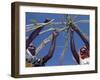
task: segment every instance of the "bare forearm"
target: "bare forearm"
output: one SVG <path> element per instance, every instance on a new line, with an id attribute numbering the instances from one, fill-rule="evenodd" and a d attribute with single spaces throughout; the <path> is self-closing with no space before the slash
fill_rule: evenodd
<path id="1" fill-rule="evenodd" d="M 29 37 L 26 41 L 26 49 L 27 49 L 29 45 L 39 34 L 43 27 L 44 28 L 45 26 L 44 24 L 42 27 L 38 28 L 34 31 L 33 31 Z M 44 22 L 45 23 L 47 23 L 51 21 L 46 19 Z"/>
<path id="2" fill-rule="evenodd" d="M 26 41 L 26 49 L 27 49 L 29 45 L 39 34 L 39 33 L 43 27 L 41 27 L 32 32 L 28 39 Z"/>
<path id="3" fill-rule="evenodd" d="M 80 64 L 79 56 L 76 50 L 75 44 L 73 38 L 73 33 L 74 32 L 70 31 L 70 44 L 72 53 L 74 57 L 78 64 Z"/>
<path id="4" fill-rule="evenodd" d="M 56 43 L 56 39 L 54 38 L 51 43 L 51 45 L 49 51 L 47 55 L 43 57 L 43 63 L 46 63 L 51 57 L 52 59 L 52 57 L 54 53 Z"/>
<path id="5" fill-rule="evenodd" d="M 72 27 L 77 33 L 81 38 L 85 44 L 88 49 L 89 49 L 89 42 L 87 38 L 80 30 L 77 26 L 73 25 Z"/>
<path id="6" fill-rule="evenodd" d="M 56 41 L 55 37 L 52 41 L 50 48 L 48 55 L 49 56 L 53 56 L 53 54 L 55 49 Z"/>

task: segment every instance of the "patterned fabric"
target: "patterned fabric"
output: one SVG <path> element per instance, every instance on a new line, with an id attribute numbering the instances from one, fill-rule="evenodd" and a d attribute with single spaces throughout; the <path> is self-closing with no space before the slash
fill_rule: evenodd
<path id="1" fill-rule="evenodd" d="M 36 66 L 34 67 L 39 66 L 43 66 L 45 65 L 41 62 L 44 60 L 40 59 L 37 59 L 33 64 L 33 66 Z"/>
<path id="2" fill-rule="evenodd" d="M 89 58 L 81 59 L 80 57 L 80 64 L 82 64 L 80 65 L 89 64 Z"/>
<path id="3" fill-rule="evenodd" d="M 32 63 L 32 66 L 44 66 L 44 64 L 42 64 L 42 62 L 43 60 L 39 58 L 35 57 L 37 56 L 32 56 L 32 55 L 28 49 L 27 48 L 26 55 L 26 59 L 28 63 Z"/>

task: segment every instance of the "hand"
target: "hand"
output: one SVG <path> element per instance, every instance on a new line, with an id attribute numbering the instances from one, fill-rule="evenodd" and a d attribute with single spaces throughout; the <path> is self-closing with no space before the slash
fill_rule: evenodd
<path id="1" fill-rule="evenodd" d="M 72 28 L 69 29 L 71 30 L 69 31 L 74 32 L 74 29 Z"/>
<path id="2" fill-rule="evenodd" d="M 50 18 L 46 18 L 44 22 L 45 23 L 47 23 L 52 20 Z"/>
<path id="3" fill-rule="evenodd" d="M 53 30 L 53 36 L 56 37 L 60 34 L 55 30 L 54 32 Z"/>

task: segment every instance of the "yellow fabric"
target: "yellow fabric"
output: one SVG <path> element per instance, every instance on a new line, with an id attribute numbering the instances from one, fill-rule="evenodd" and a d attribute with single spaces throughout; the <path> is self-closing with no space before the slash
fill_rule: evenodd
<path id="1" fill-rule="evenodd" d="M 26 67 L 32 67 L 32 63 L 26 63 Z"/>

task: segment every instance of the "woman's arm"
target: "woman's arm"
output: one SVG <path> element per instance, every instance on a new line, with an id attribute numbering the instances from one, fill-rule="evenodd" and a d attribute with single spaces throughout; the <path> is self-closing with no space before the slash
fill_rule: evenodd
<path id="1" fill-rule="evenodd" d="M 79 56 L 77 51 L 76 50 L 76 49 L 73 37 L 73 31 L 74 30 L 70 29 L 70 45 L 72 53 L 77 63 L 80 64 Z"/>
<path id="2" fill-rule="evenodd" d="M 29 45 L 39 34 L 39 33 L 43 27 L 41 27 L 37 29 L 31 33 L 29 37 L 26 41 L 26 49 L 27 49 Z"/>
<path id="3" fill-rule="evenodd" d="M 49 59 L 51 59 L 54 53 L 55 48 L 56 44 L 56 38 L 58 34 L 57 32 L 53 32 L 53 36 L 50 48 L 48 54 L 43 57 L 42 60 L 42 64 L 46 63 Z"/>
<path id="4" fill-rule="evenodd" d="M 78 27 L 73 24 L 72 27 L 73 30 L 76 31 L 77 35 L 78 34 L 85 44 L 88 50 L 89 50 L 89 42 L 86 36 L 82 33 Z"/>
<path id="5" fill-rule="evenodd" d="M 26 49 L 27 49 L 30 43 L 37 37 L 44 26 L 39 28 L 38 28 L 30 34 L 29 38 L 26 40 Z M 49 19 L 47 19 L 43 22 L 46 23 L 47 23 L 52 20 Z"/>

